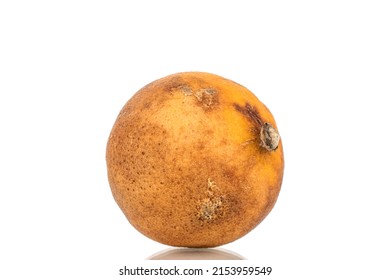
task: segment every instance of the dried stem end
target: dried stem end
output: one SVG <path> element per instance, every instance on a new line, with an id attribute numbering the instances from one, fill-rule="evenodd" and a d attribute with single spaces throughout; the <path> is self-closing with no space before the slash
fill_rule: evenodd
<path id="1" fill-rule="evenodd" d="M 260 132 L 260 145 L 269 151 L 275 151 L 278 147 L 279 142 L 280 140 L 280 136 L 278 132 L 272 125 L 268 123 L 264 123 L 261 127 Z"/>

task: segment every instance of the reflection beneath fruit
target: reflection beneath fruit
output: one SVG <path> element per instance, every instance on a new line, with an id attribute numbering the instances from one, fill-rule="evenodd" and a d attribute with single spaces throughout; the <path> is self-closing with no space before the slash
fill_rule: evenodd
<path id="1" fill-rule="evenodd" d="M 245 260 L 245 258 L 237 253 L 224 249 L 211 249 L 179 248 L 169 248 L 171 249 L 166 249 L 156 253 L 146 259 L 149 260 Z"/>

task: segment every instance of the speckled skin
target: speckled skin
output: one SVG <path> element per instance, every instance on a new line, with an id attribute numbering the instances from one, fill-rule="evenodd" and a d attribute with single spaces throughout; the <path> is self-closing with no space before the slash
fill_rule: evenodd
<path id="1" fill-rule="evenodd" d="M 108 142 L 106 156 L 109 182 L 114 198 L 131 224 L 143 234 L 154 240 L 171 246 L 188 247 L 213 247 L 231 242 L 243 236 L 259 224 L 273 208 L 281 188 L 284 166 L 283 150 L 281 140 L 276 150 L 270 151 L 260 146 L 259 132 L 263 123 L 269 123 L 276 129 L 276 124 L 270 111 L 245 87 L 216 75 L 198 72 L 172 74 L 149 84 L 136 93 L 123 107 L 113 127 Z"/>

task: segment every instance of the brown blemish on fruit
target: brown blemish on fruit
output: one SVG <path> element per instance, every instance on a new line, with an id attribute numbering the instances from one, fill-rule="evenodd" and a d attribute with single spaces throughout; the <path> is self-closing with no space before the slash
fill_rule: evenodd
<path id="1" fill-rule="evenodd" d="M 186 96 L 189 96 L 193 94 L 193 92 L 190 86 L 186 85 L 181 85 L 177 88 Z"/>
<path id="2" fill-rule="evenodd" d="M 209 179 L 208 177 L 207 182 L 208 191 L 212 193 L 214 190 L 218 189 L 217 185 L 210 177 Z"/>
<path id="3" fill-rule="evenodd" d="M 197 102 L 196 105 L 201 105 L 204 109 L 208 109 L 214 107 L 217 103 L 218 105 L 218 94 L 217 90 L 210 88 L 201 88 L 197 90 L 192 89 L 192 88 L 187 85 L 180 85 L 174 89 L 179 89 L 184 96 L 193 96 Z"/>
<path id="4" fill-rule="evenodd" d="M 218 217 L 223 215 L 223 206 L 222 208 L 223 201 L 223 197 L 216 197 L 214 198 L 206 198 L 201 201 L 198 208 L 198 213 L 197 215 L 200 221 L 210 221 L 217 218 Z"/>
<path id="5" fill-rule="evenodd" d="M 208 177 L 207 184 L 207 188 L 205 192 L 207 195 L 207 197 L 199 201 L 197 207 L 197 213 L 196 215 L 201 222 L 210 221 L 214 220 L 220 217 L 224 216 L 226 209 L 226 201 L 224 195 L 219 194 L 220 191 L 215 181 Z"/>
<path id="6" fill-rule="evenodd" d="M 246 117 L 254 124 L 256 129 L 261 129 L 259 128 L 263 125 L 263 121 L 261 118 L 259 113 L 256 108 L 247 103 L 246 102 L 245 106 L 241 106 L 235 103 L 233 105 L 235 109 Z"/>
<path id="7" fill-rule="evenodd" d="M 236 104 L 233 104 L 235 109 L 246 117 L 252 122 L 253 126 L 253 131 L 255 135 L 255 139 L 258 141 L 260 146 L 264 148 L 268 151 L 275 151 L 278 147 L 280 136 L 277 130 L 269 123 L 263 121 L 257 109 L 249 104 L 247 103 L 243 106 Z M 253 141 L 253 138 L 244 142 L 245 145 Z"/>
<path id="8" fill-rule="evenodd" d="M 186 85 L 183 79 L 184 78 L 178 77 L 173 77 L 163 85 L 163 88 L 164 92 L 171 93 L 180 88 Z"/>
<path id="9" fill-rule="evenodd" d="M 207 88 L 203 88 L 198 90 L 194 93 L 194 95 L 199 103 L 200 102 L 205 108 L 209 108 L 215 105 L 218 101 L 217 91 L 215 89 Z"/>
<path id="10" fill-rule="evenodd" d="M 142 109 L 145 109 L 146 110 L 150 108 L 151 106 L 151 102 L 145 102 L 142 107 Z"/>

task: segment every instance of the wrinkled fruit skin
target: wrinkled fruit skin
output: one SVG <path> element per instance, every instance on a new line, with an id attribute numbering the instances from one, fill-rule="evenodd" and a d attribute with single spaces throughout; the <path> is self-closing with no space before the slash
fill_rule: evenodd
<path id="1" fill-rule="evenodd" d="M 123 107 L 112 129 L 108 142 L 106 156 L 108 177 L 113 196 L 130 223 L 140 232 L 151 239 L 167 245 L 182 247 L 213 247 L 231 242 L 245 235 L 259 224 L 272 209 L 276 201 L 282 184 L 284 161 L 282 144 L 278 137 L 276 150 L 270 150 L 261 146 L 261 136 L 262 124 L 266 123 L 275 129 L 265 136 L 272 135 L 277 128 L 274 118 L 265 105 L 258 100 L 256 96 L 244 87 L 234 82 L 213 74 L 198 72 L 188 72 L 171 75 L 153 82 L 138 91 Z"/>

